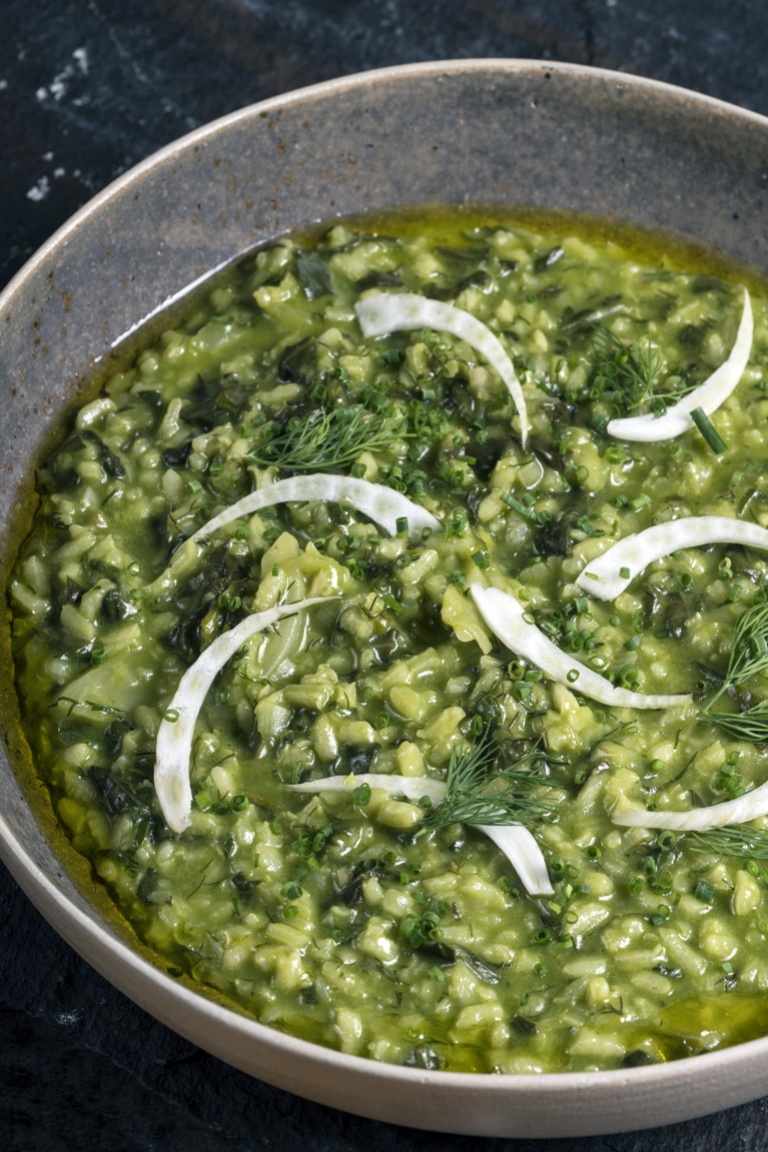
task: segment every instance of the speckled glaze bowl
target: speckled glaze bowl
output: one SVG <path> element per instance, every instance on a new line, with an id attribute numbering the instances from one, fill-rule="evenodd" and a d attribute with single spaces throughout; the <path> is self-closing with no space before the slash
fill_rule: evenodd
<path id="1" fill-rule="evenodd" d="M 0 297 L 0 385 L 2 392 L 0 522 L 4 576 L 11 561 L 23 496 L 53 424 L 140 323 L 169 306 L 187 288 L 253 246 L 289 230 L 337 217 L 430 203 L 568 214 L 646 229 L 695 244 L 765 275 L 768 271 L 768 120 L 670 86 L 581 67 L 494 60 L 444 63 L 379 71 L 325 84 L 245 109 L 193 133 L 143 162 L 95 198 L 43 247 Z M 435 1130 L 495 1136 L 576 1136 L 662 1125 L 740 1103 L 768 1092 L 768 1038 L 667 1065 L 612 1072 L 503 1076 L 418 1071 L 345 1056 L 267 1029 L 164 973 L 121 926 L 53 823 L 43 795 L 21 784 L 26 753 L 17 733 L 17 714 L 4 618 L 0 702 L 5 751 L 0 768 L 0 852 L 10 870 L 48 920 L 80 954 L 130 997 L 176 1031 L 242 1070 L 303 1096 L 367 1116 Z"/>

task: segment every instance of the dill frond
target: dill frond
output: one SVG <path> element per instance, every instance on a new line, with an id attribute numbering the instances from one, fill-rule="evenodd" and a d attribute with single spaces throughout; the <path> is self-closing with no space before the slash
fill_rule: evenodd
<path id="1" fill-rule="evenodd" d="M 499 750 L 497 742 L 487 728 L 474 745 L 454 747 L 447 772 L 445 798 L 424 820 L 424 828 L 432 830 L 456 823 L 471 825 L 488 825 L 529 824 L 552 816 L 558 805 L 539 796 L 544 781 L 542 776 L 543 758 L 538 748 L 527 752 L 508 767 L 492 772 Z"/>
<path id="2" fill-rule="evenodd" d="M 764 674 L 768 669 L 768 602 L 755 604 L 741 616 L 734 630 L 731 653 L 723 687 L 719 691 L 718 696 L 729 687 L 739 685 L 755 675 Z"/>
<path id="3" fill-rule="evenodd" d="M 685 834 L 684 842 L 692 851 L 713 853 L 721 857 L 763 859 L 768 859 L 768 832 L 743 825 L 731 825 Z"/>
<path id="4" fill-rule="evenodd" d="M 590 390 L 593 399 L 599 396 L 605 399 L 619 415 L 646 404 L 651 404 L 657 413 L 663 412 L 668 404 L 679 398 L 680 393 L 661 394 L 657 390 L 663 363 L 660 353 L 650 342 L 628 345 L 607 328 L 602 328 L 596 337 L 593 347 L 596 357 Z"/>
<path id="5" fill-rule="evenodd" d="M 712 712 L 705 708 L 700 715 L 705 719 L 735 739 L 758 745 L 768 744 L 768 701 L 763 701 L 742 712 L 727 713 L 723 712 Z"/>
<path id="6" fill-rule="evenodd" d="M 249 453 L 249 458 L 262 466 L 276 465 L 289 472 L 338 472 L 353 465 L 363 451 L 374 452 L 387 449 L 394 439 L 405 435 L 405 421 L 393 411 L 371 412 L 359 405 L 331 409 L 319 408 L 304 416 L 293 416 L 285 426 L 269 424 L 267 437 Z"/>
<path id="7" fill-rule="evenodd" d="M 722 695 L 744 683 L 753 677 L 768 674 L 768 603 L 759 603 L 754 605 L 741 616 L 734 630 L 729 662 L 722 685 L 701 711 L 700 716 L 735 738 L 758 744 L 768 743 L 768 700 L 764 700 L 741 712 L 714 712 L 713 707 Z"/>

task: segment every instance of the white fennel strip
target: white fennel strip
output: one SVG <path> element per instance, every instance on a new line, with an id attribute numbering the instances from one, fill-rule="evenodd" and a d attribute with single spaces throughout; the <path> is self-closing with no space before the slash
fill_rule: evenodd
<path id="1" fill-rule="evenodd" d="M 683 549 L 718 543 L 733 543 L 768 551 L 768 530 L 755 523 L 722 516 L 683 517 L 657 525 L 623 538 L 586 566 L 575 581 L 591 596 L 605 600 L 614 599 L 626 589 L 632 580 L 651 563 Z"/>
<path id="2" fill-rule="evenodd" d="M 304 501 L 324 501 L 348 504 L 394 535 L 398 529 L 398 520 L 407 519 L 409 535 L 420 537 L 424 529 L 440 531 L 440 522 L 425 509 L 391 488 L 362 479 L 331 474 L 320 473 L 296 476 L 281 480 L 250 493 L 214 517 L 188 539 L 198 542 L 222 527 L 241 517 L 281 503 Z"/>
<path id="3" fill-rule="evenodd" d="M 472 826 L 490 838 L 508 859 L 529 895 L 536 896 L 553 895 L 553 890 L 542 851 L 532 833 L 524 825 L 476 825 Z M 337 792 L 348 792 L 366 783 L 372 788 L 380 788 L 394 796 L 399 795 L 416 802 L 424 796 L 428 796 L 436 806 L 445 798 L 446 787 L 444 783 L 423 777 L 405 777 L 400 775 L 370 773 L 344 777 L 336 776 L 287 786 L 291 791 L 308 793 Z"/>
<path id="4" fill-rule="evenodd" d="M 392 535 L 397 532 L 400 521 L 407 520 L 409 536 L 420 539 L 424 530 L 440 531 L 440 522 L 424 508 L 387 486 L 352 477 L 321 473 L 296 476 L 274 482 L 246 495 L 212 518 L 184 542 L 173 556 L 167 568 L 146 590 L 149 594 L 162 594 L 174 587 L 176 571 L 188 563 L 194 563 L 196 551 L 204 540 L 221 528 L 240 518 L 282 503 L 293 502 L 326 501 L 348 504 L 368 517 Z"/>
<path id="5" fill-rule="evenodd" d="M 440 804 L 445 797 L 446 785 L 442 782 L 426 777 L 408 777 L 396 774 L 372 773 L 363 773 L 344 776 L 338 775 L 286 786 L 290 791 L 311 793 L 330 792 L 339 792 L 348 794 L 361 785 L 367 784 L 372 788 L 382 789 L 392 795 L 399 795 L 417 803 L 425 795 L 436 805 Z"/>
<path id="6" fill-rule="evenodd" d="M 746 823 L 768 814 L 768 783 L 764 783 L 745 795 L 707 807 L 694 808 L 687 811 L 656 811 L 630 810 L 612 814 L 613 823 L 624 826 L 656 828 L 678 831 L 702 831 L 727 825 Z"/>
<path id="7" fill-rule="evenodd" d="M 607 428 L 607 433 L 619 439 L 642 442 L 655 442 L 675 438 L 695 426 L 691 414 L 698 407 L 707 415 L 713 413 L 728 397 L 739 382 L 748 364 L 753 338 L 753 318 L 749 292 L 744 288 L 744 306 L 734 345 L 727 359 L 700 385 L 658 416 L 651 413 L 609 421 Z"/>
<path id="8" fill-rule="evenodd" d="M 471 345 L 495 370 L 503 380 L 517 408 L 520 418 L 522 447 L 525 447 L 529 431 L 529 424 L 525 398 L 512 362 L 496 335 L 482 322 L 463 309 L 414 294 L 377 293 L 366 297 L 355 305 L 357 317 L 365 337 L 381 336 L 395 331 L 407 331 L 425 328 L 449 333 Z"/>
<path id="9" fill-rule="evenodd" d="M 511 594 L 495 588 L 486 588 L 479 584 L 471 584 L 469 591 L 485 623 L 498 639 L 512 651 L 528 660 L 552 679 L 569 687 L 575 692 L 610 706 L 644 709 L 659 709 L 692 703 L 690 695 L 645 694 L 614 686 L 607 679 L 563 651 L 555 644 L 533 623 L 527 620 L 525 610 Z"/>
<path id="10" fill-rule="evenodd" d="M 554 894 L 543 854 L 536 840 L 528 828 L 523 825 L 476 825 L 503 853 L 515 870 L 527 893 L 532 896 L 548 896 Z"/>
<path id="11" fill-rule="evenodd" d="M 278 622 L 281 618 L 295 614 L 314 605 L 326 602 L 334 597 L 317 597 L 278 606 L 249 616 L 229 631 L 219 636 L 184 673 L 158 731 L 154 777 L 154 787 L 166 822 L 173 831 L 180 833 L 189 826 L 192 799 L 190 779 L 190 756 L 196 721 L 207 694 L 217 675 L 248 639 Z"/>

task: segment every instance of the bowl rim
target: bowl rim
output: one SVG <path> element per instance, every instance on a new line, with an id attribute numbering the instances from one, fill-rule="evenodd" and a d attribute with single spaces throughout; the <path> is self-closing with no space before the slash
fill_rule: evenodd
<path id="1" fill-rule="evenodd" d="M 28 259 L 0 291 L 0 312 L 22 282 L 29 278 L 43 260 L 86 220 L 96 213 L 117 195 L 178 154 L 217 135 L 221 130 L 258 115 L 265 116 L 316 97 L 368 87 L 377 82 L 419 76 L 503 72 L 532 73 L 551 72 L 563 75 L 585 75 L 664 96 L 669 100 L 690 103 L 748 121 L 764 128 L 768 127 L 768 116 L 683 86 L 631 73 L 588 65 L 514 57 L 479 57 L 420 62 L 382 67 L 353 73 L 299 88 L 243 106 L 203 124 L 155 150 L 111 181 L 64 221 Z M 198 282 L 194 281 L 179 290 L 178 297 L 186 295 Z M 216 273 L 219 268 L 210 268 L 201 281 Z M 172 297 L 159 307 L 163 310 L 175 301 Z M 143 324 L 155 313 L 151 313 L 139 323 Z"/>
<path id="2" fill-rule="evenodd" d="M 601 1089 L 607 1092 L 630 1084 L 651 1091 L 662 1078 L 665 1083 L 684 1085 L 695 1069 L 705 1069 L 713 1081 L 722 1069 L 742 1067 L 768 1055 L 768 1036 L 663 1064 L 620 1070 L 502 1074 L 419 1070 L 351 1055 L 285 1034 L 178 983 L 63 895 L 47 873 L 28 855 L 5 813 L 0 811 L 0 856 L 25 893 L 70 945 L 128 997 L 182 1035 L 188 1035 L 173 1012 L 163 1016 L 140 989 L 147 981 L 193 1020 L 231 1032 L 270 1051 L 300 1058 L 300 1067 L 320 1062 L 335 1070 L 339 1076 L 351 1075 L 358 1086 L 389 1080 L 405 1088 L 414 1085 L 443 1094 L 468 1089 L 504 1102 L 517 1095 L 550 1100 Z M 20 288 L 35 276 L 40 265 L 88 220 L 102 212 L 115 197 L 194 146 L 205 143 L 236 124 L 325 96 L 421 76 L 524 73 L 584 74 L 636 90 L 652 92 L 678 104 L 688 104 L 756 124 L 768 135 L 768 117 L 728 102 L 680 86 L 619 71 L 576 64 L 518 58 L 492 57 L 411 63 L 358 72 L 281 94 L 243 107 L 196 128 L 145 157 L 102 189 L 60 226 L 0 291 L 0 312 L 7 308 Z M 358 1108 L 353 1103 L 332 1105 L 360 1115 L 408 1123 L 398 1117 L 382 1117 L 362 1098 Z M 616 1131 L 616 1127 L 601 1128 L 594 1123 L 572 1129 L 574 1135 Z M 730 1103 L 741 1103 L 759 1094 L 749 1086 L 733 1093 Z M 196 1031 L 192 1041 L 226 1061 L 228 1056 L 215 1043 L 207 1047 Z M 279 1086 L 324 1102 L 326 1096 L 306 1092 L 300 1084 Z M 207 269 L 200 283 L 231 261 L 230 257 L 215 268 Z M 461 1128 L 452 1125 L 444 1131 L 477 1132 L 477 1127 Z M 152 312 L 142 322 L 174 302 L 172 297 Z M 702 1108 L 691 1114 L 682 1109 L 680 1119 L 702 1114 Z M 268 1071 L 249 1072 L 269 1081 Z M 190 292 L 188 283 L 177 293 L 179 298 Z M 709 1111 L 729 1106 L 718 1100 Z M 650 1115 L 646 1128 L 660 1123 Z M 561 1126 L 550 1134 L 562 1135 L 566 1129 Z"/>

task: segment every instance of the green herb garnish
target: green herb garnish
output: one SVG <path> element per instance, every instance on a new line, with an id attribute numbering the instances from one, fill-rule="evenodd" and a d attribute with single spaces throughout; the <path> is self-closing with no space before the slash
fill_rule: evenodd
<path id="1" fill-rule="evenodd" d="M 391 410 L 383 412 L 370 412 L 358 404 L 347 407 L 328 409 L 320 408 L 304 416 L 294 416 L 284 426 L 274 423 L 269 425 L 266 438 L 250 452 L 249 459 L 263 466 L 276 465 L 290 472 L 337 472 L 354 464 L 361 453 L 381 451 L 391 446 L 393 439 L 406 435 L 402 418 Z"/>
<path id="2" fill-rule="evenodd" d="M 711 710 L 721 696 L 731 691 L 753 677 L 768 673 L 768 603 L 758 603 L 744 613 L 739 620 L 734 631 L 729 662 L 722 685 L 701 711 L 700 716 L 735 738 L 758 744 L 768 743 L 768 699 L 740 712 L 718 712 Z"/>
<path id="3" fill-rule="evenodd" d="M 698 832 L 685 833 L 684 844 L 693 851 L 713 853 L 720 857 L 745 858 L 768 860 L 768 832 L 743 825 L 735 824 Z"/>
<path id="4" fill-rule="evenodd" d="M 691 413 L 691 418 L 702 435 L 708 445 L 715 454 L 719 455 L 727 450 L 727 445 L 718 432 L 701 407 L 697 407 Z"/>
<path id="5" fill-rule="evenodd" d="M 655 392 L 662 366 L 662 359 L 657 350 L 649 343 L 642 345 L 626 345 L 610 330 L 602 328 L 594 343 L 596 358 L 590 390 L 590 398 L 604 397 L 619 414 L 651 402 L 655 412 L 662 413 L 671 397 L 661 397 Z"/>
<path id="6" fill-rule="evenodd" d="M 522 755 L 506 768 L 491 772 L 499 753 L 498 743 L 487 728 L 477 742 L 469 747 L 463 744 L 452 751 L 446 779 L 445 799 L 424 819 L 423 828 L 431 830 L 457 823 L 472 825 L 492 825 L 527 824 L 551 816 L 558 805 L 537 795 L 543 784 L 542 770 L 544 763 L 540 750 L 534 749 Z"/>

